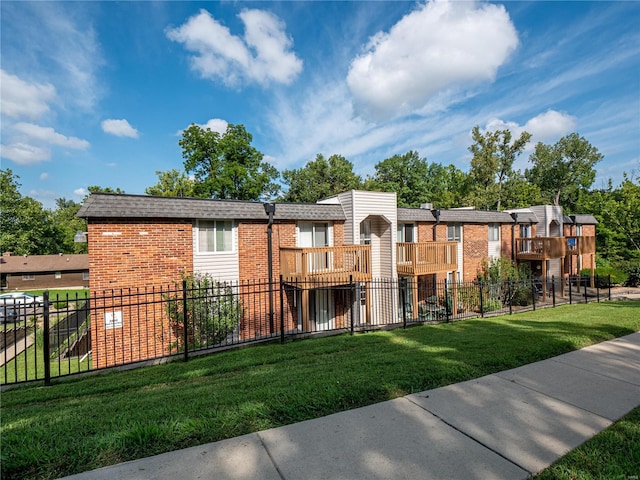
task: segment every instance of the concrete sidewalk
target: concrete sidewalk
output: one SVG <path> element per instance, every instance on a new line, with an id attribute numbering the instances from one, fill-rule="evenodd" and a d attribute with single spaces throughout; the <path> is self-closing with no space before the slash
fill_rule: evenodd
<path id="1" fill-rule="evenodd" d="M 138 479 L 142 480 L 205 479 L 261 479 L 288 480 L 311 479 L 525 479 L 540 471 L 629 412 L 640 404 L 640 332 L 529 365 L 480 378 L 329 416 L 209 444 L 107 467 L 66 478 L 71 479 Z"/>

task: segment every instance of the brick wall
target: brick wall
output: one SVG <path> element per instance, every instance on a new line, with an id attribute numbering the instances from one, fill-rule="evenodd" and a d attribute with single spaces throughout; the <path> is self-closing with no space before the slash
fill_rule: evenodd
<path id="1" fill-rule="evenodd" d="M 119 363 L 137 361 L 160 356 L 166 353 L 166 339 L 172 337 L 161 301 L 161 294 L 149 288 L 168 285 L 181 280 L 181 271 L 191 272 L 193 268 L 192 258 L 192 225 L 190 221 L 155 220 L 131 220 L 95 223 L 89 222 L 88 229 L 90 281 L 92 304 L 92 345 L 94 366 L 100 368 Z M 139 302 L 141 294 L 146 305 L 133 307 L 126 305 Z M 115 324 L 108 325 L 109 316 L 115 319 Z"/>

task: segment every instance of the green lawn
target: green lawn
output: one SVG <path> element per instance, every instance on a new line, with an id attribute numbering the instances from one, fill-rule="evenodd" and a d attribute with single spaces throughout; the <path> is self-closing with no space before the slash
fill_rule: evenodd
<path id="1" fill-rule="evenodd" d="M 628 480 L 640 478 L 640 408 L 638 408 L 610 427 L 565 456 L 553 465 L 537 476 L 535 480 Z"/>
<path id="2" fill-rule="evenodd" d="M 141 369 L 62 380 L 52 387 L 28 386 L 2 392 L 2 478 L 54 478 L 124 461 L 288 424 L 374 403 L 516 367 L 640 330 L 640 301 L 632 302 L 609 302 L 575 305 L 505 316 L 350 336 L 346 335 L 246 348 L 191 360 Z"/>

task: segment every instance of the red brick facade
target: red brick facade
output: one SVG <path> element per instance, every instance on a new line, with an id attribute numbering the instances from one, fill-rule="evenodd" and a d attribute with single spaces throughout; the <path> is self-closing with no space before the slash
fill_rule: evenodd
<path id="1" fill-rule="evenodd" d="M 167 318 L 161 303 L 162 294 L 145 287 L 165 285 L 181 281 L 181 271 L 192 272 L 192 223 L 188 220 L 176 220 L 168 221 L 145 219 L 141 220 L 89 222 L 88 235 L 90 258 L 92 313 L 91 331 L 94 368 L 99 368 L 112 365 L 158 357 L 166 354 L 164 339 L 171 335 Z M 150 292 L 144 297 L 146 306 L 127 307 L 128 296 L 142 292 Z M 121 305 L 114 307 L 115 301 Z"/>

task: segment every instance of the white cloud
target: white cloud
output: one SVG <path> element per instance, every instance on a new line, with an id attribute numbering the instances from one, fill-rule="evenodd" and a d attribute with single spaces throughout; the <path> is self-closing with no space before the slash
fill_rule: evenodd
<path id="1" fill-rule="evenodd" d="M 91 144 L 87 141 L 76 137 L 68 137 L 56 132 L 52 127 L 44 127 L 30 123 L 17 123 L 12 127 L 17 131 L 22 133 L 31 139 L 54 145 L 70 148 L 83 150 L 89 148 Z"/>
<path id="2" fill-rule="evenodd" d="M 4 70 L 0 70 L 0 107 L 2 114 L 12 118 L 20 118 L 35 119 L 39 118 L 45 114 L 50 110 L 49 103 L 56 99 L 56 90 L 54 86 L 50 84 L 29 83 L 14 75 L 8 73 Z"/>
<path id="3" fill-rule="evenodd" d="M 205 124 L 198 125 L 202 128 L 206 129 L 223 134 L 225 133 L 229 123 L 222 119 L 211 119 Z"/>
<path id="4" fill-rule="evenodd" d="M 529 145 L 534 145 L 539 142 L 546 142 L 555 141 L 565 135 L 574 131 L 576 127 L 576 118 L 566 113 L 553 110 L 549 110 L 528 120 L 523 126 L 515 122 L 492 118 L 487 124 L 484 131 L 492 131 L 509 129 L 513 137 L 519 137 L 522 132 L 526 131 L 532 135 Z"/>
<path id="5" fill-rule="evenodd" d="M 302 70 L 302 61 L 291 51 L 292 41 L 285 33 L 285 24 L 276 16 L 266 11 L 245 9 L 238 15 L 245 27 L 244 37 L 233 35 L 228 28 L 217 21 L 210 13 L 205 10 L 190 18 L 182 26 L 166 30 L 166 35 L 170 40 L 183 44 L 185 48 L 194 54 L 190 57 L 191 68 L 204 78 L 212 80 L 218 79 L 228 86 L 236 86 L 243 82 L 254 82 L 264 85 L 272 83 L 290 84 Z"/>
<path id="6" fill-rule="evenodd" d="M 365 53 L 353 60 L 347 78 L 347 82 L 356 102 L 357 112 L 378 119 L 409 114 L 422 109 L 435 98 L 437 105 L 447 104 L 447 98 L 455 96 L 464 90 L 480 83 L 494 80 L 498 69 L 518 45 L 517 33 L 504 7 L 495 5 L 470 2 L 431 1 L 408 14 L 392 27 L 388 33 L 379 32 L 371 38 Z"/>
<path id="7" fill-rule="evenodd" d="M 49 174 L 46 172 L 42 172 L 39 177 L 41 181 L 42 180 L 47 180 L 49 178 Z"/>
<path id="8" fill-rule="evenodd" d="M 48 161 L 51 157 L 51 153 L 48 149 L 24 143 L 13 143 L 9 145 L 0 145 L 0 157 L 11 160 L 20 165 L 31 165 L 39 163 L 43 161 Z"/>
<path id="9" fill-rule="evenodd" d="M 74 195 L 83 197 L 87 195 L 88 192 L 83 188 L 78 188 L 73 191 Z"/>
<path id="10" fill-rule="evenodd" d="M 126 119 L 107 119 L 102 122 L 101 125 L 104 132 L 112 135 L 124 137 L 137 138 L 139 137 L 139 133 L 136 129 L 132 127 Z"/>

